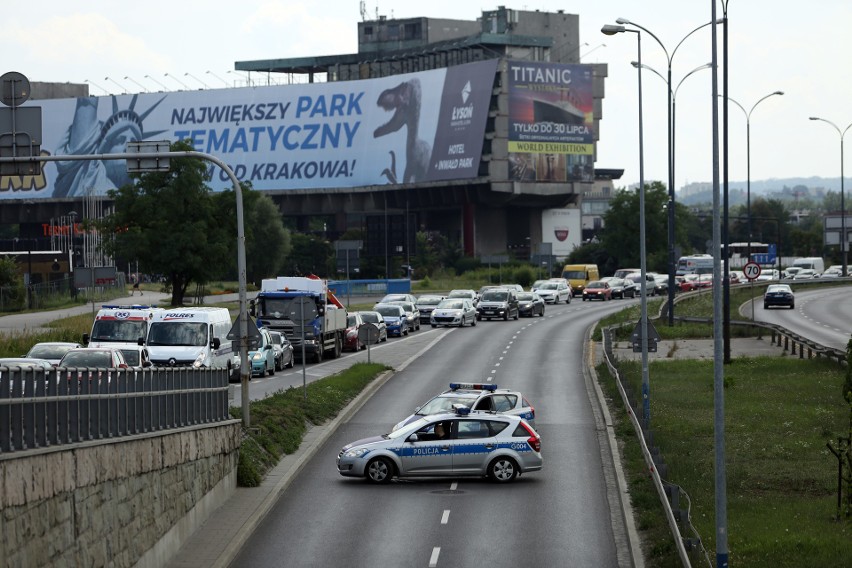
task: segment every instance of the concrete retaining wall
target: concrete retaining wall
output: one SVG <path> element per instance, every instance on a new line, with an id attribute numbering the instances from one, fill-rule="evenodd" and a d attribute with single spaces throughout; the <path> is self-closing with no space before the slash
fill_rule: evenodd
<path id="1" fill-rule="evenodd" d="M 180 548 L 183 541 L 235 490 L 240 436 L 240 421 L 229 422 L 110 440 L 0 455 L 0 565 L 11 567 L 56 566 L 160 566 Z"/>

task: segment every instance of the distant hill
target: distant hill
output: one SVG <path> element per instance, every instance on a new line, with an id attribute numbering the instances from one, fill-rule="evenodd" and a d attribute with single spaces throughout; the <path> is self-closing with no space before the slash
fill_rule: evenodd
<path id="1" fill-rule="evenodd" d="M 793 178 L 758 180 L 751 180 L 751 198 L 761 197 L 785 200 L 793 200 L 805 198 L 822 199 L 828 191 L 840 192 L 841 183 L 840 178 L 808 177 L 810 178 Z M 676 200 L 687 206 L 713 202 L 712 183 L 706 182 L 689 183 L 676 192 Z M 747 200 L 747 181 L 730 181 L 728 197 L 729 206 L 745 204 Z"/>

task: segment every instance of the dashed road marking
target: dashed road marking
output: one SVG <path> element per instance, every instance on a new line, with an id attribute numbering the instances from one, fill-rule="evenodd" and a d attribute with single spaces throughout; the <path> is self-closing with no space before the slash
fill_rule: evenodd
<path id="1" fill-rule="evenodd" d="M 440 547 L 434 547 L 430 558 L 429 564 L 429 568 L 435 568 L 437 565 L 438 559 L 440 552 Z"/>

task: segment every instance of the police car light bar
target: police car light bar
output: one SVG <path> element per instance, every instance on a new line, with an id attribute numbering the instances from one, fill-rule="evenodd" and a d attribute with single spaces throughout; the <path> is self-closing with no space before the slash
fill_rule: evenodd
<path id="1" fill-rule="evenodd" d="M 450 383 L 449 386 L 451 390 L 467 389 L 474 390 L 481 390 L 494 391 L 498 389 L 498 385 L 494 384 L 468 383 Z"/>
<path id="2" fill-rule="evenodd" d="M 151 309 L 152 306 L 136 304 L 130 305 L 102 305 L 102 309 Z"/>
<path id="3" fill-rule="evenodd" d="M 470 414 L 470 408 L 464 404 L 458 403 L 454 403 L 452 407 L 457 415 L 462 416 L 466 416 Z"/>

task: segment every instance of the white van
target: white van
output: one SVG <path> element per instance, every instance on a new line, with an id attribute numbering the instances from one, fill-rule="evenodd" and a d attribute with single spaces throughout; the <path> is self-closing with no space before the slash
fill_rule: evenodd
<path id="1" fill-rule="evenodd" d="M 103 305 L 96 315 L 90 334 L 83 334 L 83 344 L 92 347 L 126 349 L 135 349 L 139 346 L 146 345 L 149 328 L 155 314 L 162 311 L 162 308 L 138 304 L 132 305 Z"/>
<path id="2" fill-rule="evenodd" d="M 803 269 L 812 269 L 817 276 L 821 275 L 825 271 L 824 260 L 820 257 L 804 257 L 800 258 L 796 258 L 791 266 Z"/>
<path id="3" fill-rule="evenodd" d="M 148 348 L 151 361 L 156 366 L 226 367 L 230 370 L 234 364 L 232 344 L 226 337 L 232 326 L 232 320 L 228 309 L 212 307 L 186 307 L 166 309 L 154 314 L 148 336 Z"/>

